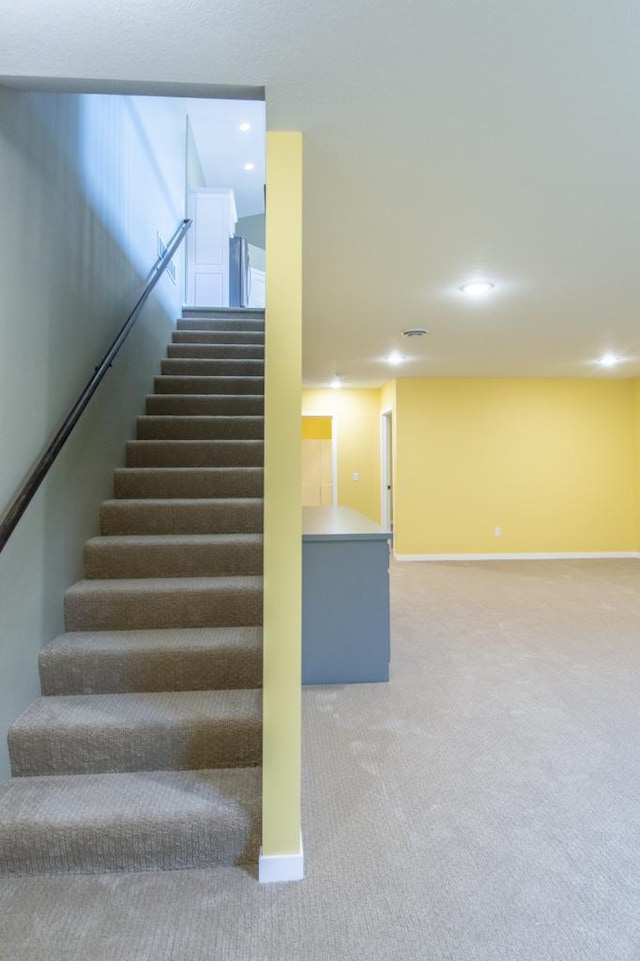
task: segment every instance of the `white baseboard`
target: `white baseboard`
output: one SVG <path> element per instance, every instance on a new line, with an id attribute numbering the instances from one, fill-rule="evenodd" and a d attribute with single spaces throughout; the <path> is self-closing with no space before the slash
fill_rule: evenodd
<path id="1" fill-rule="evenodd" d="M 299 853 L 283 855 L 264 855 L 260 848 L 259 865 L 259 882 L 263 883 L 297 881 L 304 878 L 304 861 L 302 839 L 301 837 Z"/>
<path id="2" fill-rule="evenodd" d="M 399 562 L 446 561 L 483 561 L 506 560 L 551 560 L 574 559 L 640 559 L 640 552 L 566 552 L 544 553 L 479 553 L 457 554 L 428 554 L 402 555 L 394 552 L 394 559 Z"/>

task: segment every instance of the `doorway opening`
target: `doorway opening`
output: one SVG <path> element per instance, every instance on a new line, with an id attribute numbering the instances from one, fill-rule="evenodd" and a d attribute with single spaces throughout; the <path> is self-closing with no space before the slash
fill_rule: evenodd
<path id="1" fill-rule="evenodd" d="M 265 105 L 263 100 L 205 100 L 192 98 L 182 101 L 186 122 L 186 215 L 194 222 L 186 240 L 185 306 L 199 308 L 265 308 L 265 144 L 266 134 Z"/>

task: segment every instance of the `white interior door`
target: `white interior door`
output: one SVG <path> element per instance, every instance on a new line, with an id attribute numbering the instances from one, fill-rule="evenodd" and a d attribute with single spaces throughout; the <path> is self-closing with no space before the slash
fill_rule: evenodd
<path id="1" fill-rule="evenodd" d="M 303 506 L 330 506 L 333 502 L 333 453 L 331 440 L 303 439 L 302 444 L 302 473 L 303 477 L 302 498 Z"/>
<path id="2" fill-rule="evenodd" d="M 193 226 L 187 234 L 186 265 L 186 306 L 224 307 L 229 305 L 229 239 L 234 233 L 237 217 L 233 192 L 230 188 L 196 188 L 188 191 L 188 215 L 193 221 Z"/>

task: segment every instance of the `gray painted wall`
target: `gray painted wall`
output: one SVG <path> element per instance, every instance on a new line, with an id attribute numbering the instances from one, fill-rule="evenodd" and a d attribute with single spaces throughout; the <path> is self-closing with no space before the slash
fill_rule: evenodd
<path id="1" fill-rule="evenodd" d="M 265 213 L 241 218 L 237 221 L 235 233 L 238 235 L 245 236 L 250 244 L 260 248 L 265 249 Z"/>
<path id="2" fill-rule="evenodd" d="M 167 240 L 184 214 L 185 155 L 184 138 L 154 143 L 151 102 L 123 98 L 23 93 L 0 88 L 0 208 L 3 214 L 0 248 L 0 508 L 1 513 L 133 306 L 156 255 L 156 231 Z M 63 629 L 63 593 L 82 573 L 83 540 L 97 532 L 98 502 L 112 494 L 112 470 L 124 462 L 124 441 L 133 435 L 136 415 L 141 412 L 182 301 L 181 263 L 176 283 L 163 278 L 139 323 L 0 557 L 0 779 L 9 775 L 5 736 L 11 720 L 39 694 L 37 659 L 40 648 Z"/>

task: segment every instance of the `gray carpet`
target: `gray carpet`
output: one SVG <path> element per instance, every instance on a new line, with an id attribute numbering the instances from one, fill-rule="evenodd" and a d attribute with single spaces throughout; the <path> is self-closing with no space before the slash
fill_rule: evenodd
<path id="1" fill-rule="evenodd" d="M 214 690 L 221 689 L 258 688 L 262 686 L 262 629 L 258 627 L 223 627 L 219 628 L 204 628 L 98 632 L 72 632 L 61 635 L 48 644 L 40 654 L 39 667 L 42 693 L 46 695 L 91 694 L 99 693 Z"/>
<path id="2" fill-rule="evenodd" d="M 8 739 L 14 777 L 137 771 L 192 770 L 260 764 L 262 732 L 261 691 L 231 690 L 99 694 L 43 697 L 34 702 L 11 726 Z"/>
<path id="3" fill-rule="evenodd" d="M 640 784 L 638 769 L 640 634 L 640 564 L 636 561 L 407 564 L 392 566 L 393 658 L 390 684 L 308 689 L 304 694 L 304 839 L 307 879 L 299 884 L 259 886 L 250 872 L 237 868 L 79 877 L 0 879 L 0 959 L 28 961 L 345 961 L 636 961 L 640 955 Z"/>
<path id="4" fill-rule="evenodd" d="M 142 469 L 122 468 L 114 470 L 114 490 L 116 498 L 131 499 L 161 499 L 174 498 L 179 499 L 230 498 L 245 497 L 253 499 L 262 497 L 263 483 L 263 468 L 204 468 L 186 467 L 184 468 L 146 468 Z"/>
<path id="5" fill-rule="evenodd" d="M 140 500 L 122 499 L 103 502 L 100 511 L 101 526 L 103 535 L 166 533 L 202 534 L 215 530 L 220 533 L 247 532 L 261 532 L 263 527 L 262 498 L 248 498 L 188 499 L 156 499 L 148 498 Z"/>
<path id="6" fill-rule="evenodd" d="M 8 873 L 40 875 L 72 871 L 99 874 L 105 871 L 176 869 L 217 865 L 257 863 L 261 827 L 260 824 L 261 769 L 248 767 L 230 769 L 93 774 L 73 778 L 57 776 L 14 778 L 0 797 L 0 847 L 3 853 L 3 868 Z M 16 830 L 16 821 L 29 824 L 29 831 Z M 0 958 L 4 945 L 0 934 Z"/>
<path id="7" fill-rule="evenodd" d="M 262 440 L 264 433 L 264 418 L 260 416 L 212 416 L 156 415 L 138 416 L 137 423 L 138 439 L 147 440 L 160 438 L 169 439 L 223 439 L 225 438 Z"/>

